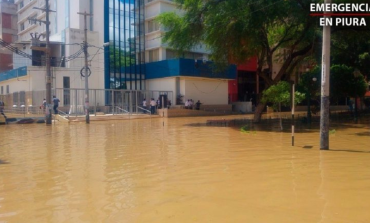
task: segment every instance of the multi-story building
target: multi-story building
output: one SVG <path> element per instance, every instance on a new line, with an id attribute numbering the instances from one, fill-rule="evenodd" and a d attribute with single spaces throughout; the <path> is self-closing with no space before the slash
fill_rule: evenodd
<path id="1" fill-rule="evenodd" d="M 88 17 L 87 21 L 89 52 L 89 63 L 92 73 L 89 79 L 90 89 L 115 89 L 161 91 L 172 91 L 174 96 L 173 105 L 177 95 L 183 95 L 185 99 L 199 100 L 207 104 L 228 104 L 228 80 L 235 78 L 236 70 L 234 66 L 224 73 L 213 72 L 207 57 L 208 53 L 205 47 L 200 46 L 186 53 L 178 58 L 175 51 L 162 42 L 162 36 L 165 30 L 154 20 L 160 13 L 177 10 L 177 4 L 170 0 L 136 0 L 132 1 L 114 0 L 67 0 L 63 1 L 49 0 L 50 9 L 54 10 L 50 14 L 51 59 L 53 82 L 53 88 L 84 88 L 84 81 L 79 72 L 84 66 L 83 54 L 73 57 L 75 53 L 80 51 L 84 38 L 84 19 L 77 12 L 86 12 L 94 15 Z M 20 91 L 24 88 L 31 91 L 45 89 L 45 52 L 31 49 L 34 43 L 30 40 L 35 37 L 39 38 L 41 47 L 45 45 L 46 28 L 44 23 L 35 21 L 44 21 L 46 14 L 41 8 L 45 8 L 45 0 L 16 0 L 18 18 L 18 41 L 16 47 L 27 55 L 31 55 L 31 59 L 18 54 L 14 54 L 14 68 L 18 68 L 17 74 L 9 77 L 19 77 L 18 72 L 22 72 L 22 83 L 12 78 L 0 81 L 0 85 L 7 86 L 8 93 Z M 109 47 L 101 47 L 107 42 L 111 43 Z"/>
<path id="2" fill-rule="evenodd" d="M 223 72 L 218 72 L 212 69 L 211 62 L 207 61 L 209 52 L 204 45 L 200 45 L 185 53 L 179 58 L 175 51 L 166 44 L 162 42 L 162 37 L 165 31 L 163 27 L 156 21 L 157 16 L 163 12 L 174 11 L 182 13 L 178 8 L 177 3 L 169 0 L 145 0 L 145 55 L 147 63 L 146 70 L 146 79 L 147 89 L 151 90 L 160 89 L 173 91 L 175 96 L 180 96 L 176 102 L 177 103 L 187 99 L 199 100 L 206 104 L 228 104 L 228 80 L 235 78 L 236 72 L 235 66 Z"/>
<path id="3" fill-rule="evenodd" d="M 12 43 L 16 41 L 17 37 L 17 16 L 16 11 L 17 11 L 15 3 L 14 5 L 14 0 L 0 0 L 0 39 L 1 39 L 7 42 Z M 4 47 L 0 47 L 0 73 L 9 70 L 13 69 L 13 65 L 12 52 L 8 50 Z"/>

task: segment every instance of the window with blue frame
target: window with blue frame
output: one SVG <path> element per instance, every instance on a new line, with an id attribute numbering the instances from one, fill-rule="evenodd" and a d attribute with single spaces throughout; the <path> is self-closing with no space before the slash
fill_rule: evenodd
<path id="1" fill-rule="evenodd" d="M 143 56 L 145 51 L 144 6 L 144 0 L 105 0 L 105 12 L 109 14 L 105 16 L 105 42 L 110 42 L 110 47 L 106 49 L 105 60 L 105 76 L 106 88 L 115 89 L 125 89 L 140 90 L 144 88 L 145 66 L 145 57 Z"/>

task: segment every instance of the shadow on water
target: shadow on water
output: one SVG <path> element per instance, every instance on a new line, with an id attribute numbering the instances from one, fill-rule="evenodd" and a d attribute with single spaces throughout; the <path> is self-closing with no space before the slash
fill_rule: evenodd
<path id="1" fill-rule="evenodd" d="M 339 152 L 344 152 L 359 153 L 370 153 L 370 151 L 365 151 L 355 150 L 343 149 L 339 150 L 335 149 L 330 149 L 326 151 Z M 313 147 L 314 146 L 306 145 L 301 148 L 306 149 L 312 149 Z"/>
<path id="2" fill-rule="evenodd" d="M 258 123 L 254 123 L 252 119 L 210 119 L 205 122 L 201 123 L 193 123 L 187 124 L 184 126 L 195 127 L 225 127 L 232 128 L 238 131 L 242 130 L 247 133 L 250 131 L 258 131 L 277 132 L 290 133 L 291 131 L 292 119 L 282 119 L 283 130 L 280 129 L 280 120 L 276 118 L 269 119 L 264 119 Z M 356 135 L 361 136 L 370 136 L 370 129 L 368 125 L 370 118 L 369 116 L 365 116 L 361 119 L 356 122 L 351 119 L 345 119 L 345 115 L 341 120 L 341 116 L 337 116 L 336 118 L 331 119 L 330 124 L 331 134 L 338 130 L 341 130 L 350 128 L 354 128 L 366 130 L 369 129 L 369 132 L 356 133 Z M 305 133 L 320 132 L 320 121 L 319 117 L 316 117 L 311 124 L 305 123 L 298 119 L 295 120 L 295 133 Z"/>
<path id="3" fill-rule="evenodd" d="M 314 146 L 310 146 L 306 145 L 307 146 L 303 146 L 303 149 L 312 149 L 313 147 Z"/>
<path id="4" fill-rule="evenodd" d="M 356 133 L 353 135 L 362 136 L 368 136 L 369 137 L 370 136 L 370 132 L 358 132 L 360 133 Z"/>
<path id="5" fill-rule="evenodd" d="M 342 150 L 330 149 L 326 151 L 340 152 L 344 152 L 359 153 L 370 153 L 370 151 L 366 151 L 352 150 L 345 150 L 347 149 Z"/>
<path id="6" fill-rule="evenodd" d="M 5 161 L 0 159 L 0 165 L 3 164 L 9 164 L 9 162 Z"/>

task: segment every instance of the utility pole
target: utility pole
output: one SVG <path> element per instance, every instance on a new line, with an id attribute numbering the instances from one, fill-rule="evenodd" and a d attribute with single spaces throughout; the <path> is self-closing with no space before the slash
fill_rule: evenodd
<path id="1" fill-rule="evenodd" d="M 52 10 L 50 10 L 49 1 L 50 0 L 45 0 L 45 8 L 42 8 L 34 7 L 34 9 L 38 9 L 44 11 L 46 15 L 46 21 L 39 20 L 35 19 L 28 19 L 31 21 L 35 22 L 44 23 L 46 26 L 46 46 L 45 48 L 35 47 L 35 51 L 36 50 L 44 51 L 46 55 L 46 99 L 47 107 L 45 110 L 45 120 L 47 125 L 49 125 L 52 123 L 51 102 L 51 80 L 50 57 L 50 42 L 49 38 L 50 34 L 50 27 L 49 29 L 50 24 L 49 13 L 52 12 L 56 12 Z"/>
<path id="2" fill-rule="evenodd" d="M 323 35 L 322 58 L 322 71 L 321 94 L 321 99 L 320 122 L 320 150 L 329 150 L 329 112 L 330 102 L 329 98 L 330 82 L 330 55 L 331 29 L 329 25 L 323 27 Z M 331 0 L 325 0 L 325 4 L 331 4 Z M 326 18 L 330 16 L 325 15 Z M 325 14 L 327 13 L 329 12 L 325 12 Z"/>
<path id="3" fill-rule="evenodd" d="M 89 112 L 89 95 L 88 78 L 90 75 L 90 71 L 88 67 L 88 55 L 87 32 L 87 16 L 92 16 L 92 14 L 89 14 L 85 12 L 83 13 L 79 12 L 76 14 L 83 15 L 84 17 L 84 46 L 85 64 L 84 70 L 85 84 L 85 110 L 86 120 L 86 124 L 88 124 L 90 123 Z"/>
<path id="4" fill-rule="evenodd" d="M 292 131 L 292 146 L 294 146 L 294 141 L 295 125 L 295 119 L 294 115 L 295 111 L 295 83 L 293 80 L 292 87 L 292 103 L 291 101 L 292 105 L 292 127 L 291 125 Z"/>

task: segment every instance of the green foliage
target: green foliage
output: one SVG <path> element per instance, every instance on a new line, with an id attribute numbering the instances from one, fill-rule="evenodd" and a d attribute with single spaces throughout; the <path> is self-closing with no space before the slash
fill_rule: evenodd
<path id="1" fill-rule="evenodd" d="M 265 0 L 261 1 L 249 0 L 176 0 L 181 4 L 180 8 L 184 10 L 185 14 L 181 17 L 173 13 L 165 13 L 159 16 L 158 21 L 169 31 L 165 33 L 163 40 L 169 43 L 169 46 L 180 51 L 184 51 L 189 50 L 201 43 L 205 43 L 212 53 L 211 58 L 215 61 L 222 64 L 231 60 L 237 63 L 242 63 L 250 57 L 258 55 L 262 61 L 266 62 L 271 69 L 273 57 L 273 53 L 280 49 L 292 49 L 288 51 L 291 59 L 285 60 L 286 66 L 282 67 L 286 71 L 295 59 L 307 53 L 306 47 L 309 48 L 315 36 L 316 18 L 309 16 L 309 4 L 312 0 L 287 1 Z M 280 74 L 276 82 L 281 78 Z"/>
<path id="2" fill-rule="evenodd" d="M 350 97 L 360 97 L 364 96 L 366 92 L 367 86 L 364 76 L 353 68 L 345 65 L 333 65 L 331 68 L 331 95 L 333 98 Z"/>
<path id="3" fill-rule="evenodd" d="M 246 126 L 242 126 L 240 129 L 241 132 L 244 133 L 248 133 L 246 134 L 252 133 L 253 134 L 257 134 L 257 132 L 255 130 L 251 131 L 251 129 L 250 125 L 244 125 Z"/>
<path id="4" fill-rule="evenodd" d="M 298 91 L 303 92 L 307 94 L 309 93 L 312 96 L 310 97 L 318 96 L 320 92 L 321 77 L 320 73 L 321 71 L 319 67 L 317 66 L 315 67 L 309 71 L 302 74 L 299 81 L 297 88 Z"/>
<path id="5" fill-rule="evenodd" d="M 264 91 L 263 90 L 263 94 L 262 101 L 266 103 L 268 102 L 272 103 L 275 110 L 279 110 L 279 105 L 288 106 L 290 105 L 291 101 L 291 88 L 289 83 L 284 81 L 280 81 L 279 83 L 270 87 Z M 295 94 L 295 104 L 299 103 L 305 98 L 305 94 L 296 91 Z"/>
<path id="6" fill-rule="evenodd" d="M 361 97 L 365 95 L 367 87 L 367 84 L 363 75 L 357 71 L 356 73 L 355 69 L 346 65 L 337 65 L 335 64 L 331 66 L 330 73 L 330 97 L 334 99 L 338 99 L 346 97 Z M 304 73 L 301 77 L 298 87 L 299 91 L 310 94 L 311 98 L 317 97 L 320 95 L 321 79 L 321 71 L 319 67 L 315 67 L 315 68 L 308 72 Z M 312 81 L 312 78 L 316 78 L 318 81 Z M 355 73 L 359 75 L 356 78 Z"/>
<path id="7" fill-rule="evenodd" d="M 244 125 L 246 126 L 241 127 L 240 131 L 243 133 L 250 133 L 250 127 L 248 125 Z"/>
<path id="8" fill-rule="evenodd" d="M 332 46 L 331 50 L 332 64 L 341 64 L 359 69 L 362 74 L 366 75 L 370 75 L 370 58 L 369 54 L 370 48 L 370 34 L 369 29 L 365 30 L 343 30 L 339 32 L 334 32 L 332 36 Z"/>

